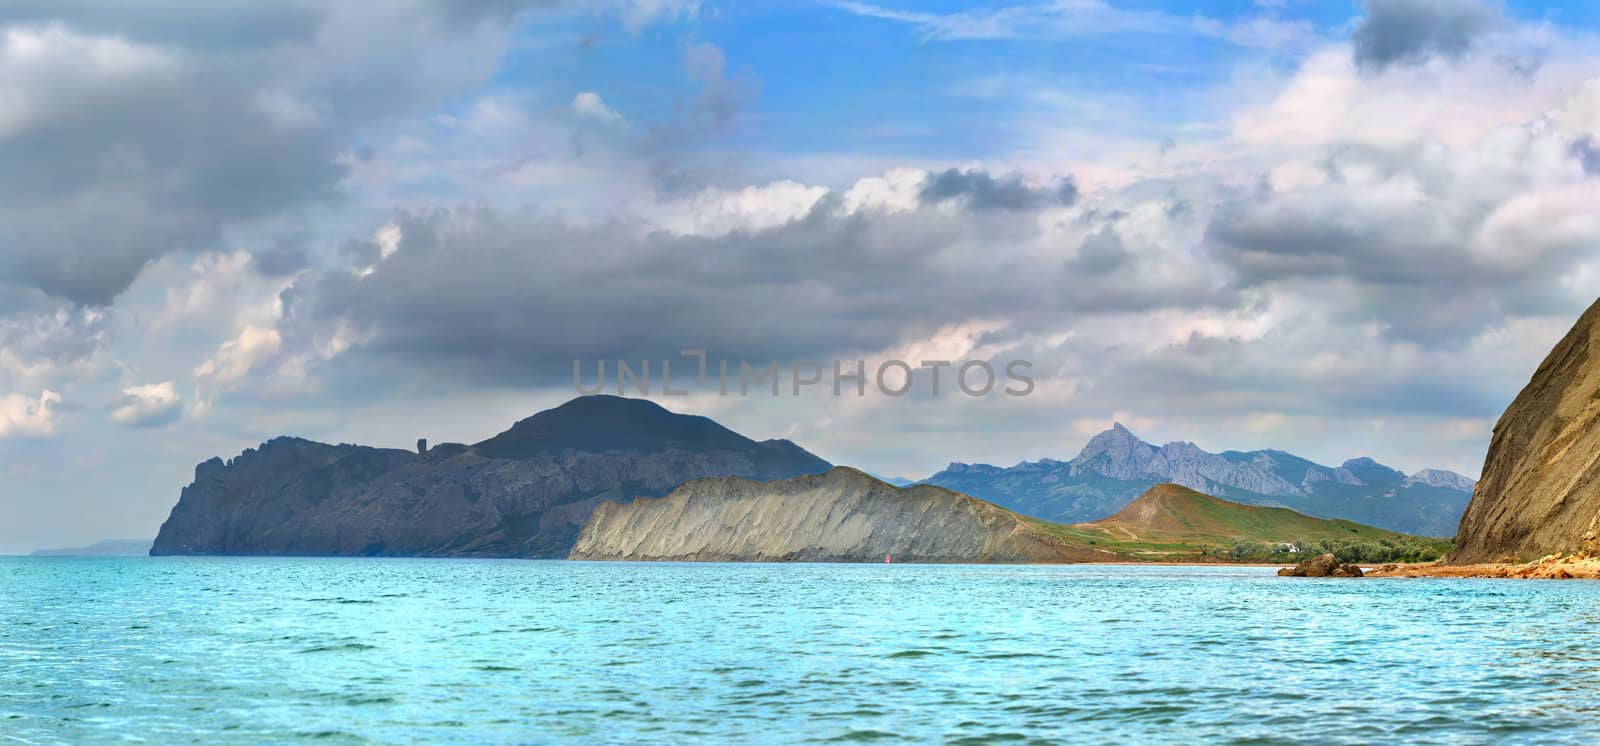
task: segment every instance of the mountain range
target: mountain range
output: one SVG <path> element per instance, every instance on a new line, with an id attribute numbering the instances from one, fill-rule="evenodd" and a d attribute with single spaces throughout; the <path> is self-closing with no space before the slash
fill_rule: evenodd
<path id="1" fill-rule="evenodd" d="M 30 554 L 36 557 L 104 557 L 143 556 L 148 554 L 153 542 L 148 539 L 134 540 L 108 539 L 96 542 L 87 546 L 66 548 L 39 549 Z"/>
<path id="2" fill-rule="evenodd" d="M 751 484 L 822 474 L 833 466 L 788 440 L 755 441 L 704 417 L 673 413 L 648 400 L 601 395 L 581 397 L 518 422 L 506 431 L 476 444 L 445 443 L 428 449 L 425 439 L 412 451 L 278 437 L 226 461 L 216 457 L 199 465 L 151 547 L 150 554 L 562 557 L 570 553 L 590 516 L 600 505 L 661 497 L 696 479 L 737 478 Z M 956 463 L 924 484 L 961 493 L 959 501 L 943 490 L 904 493 L 957 512 L 990 502 L 1009 515 L 1061 525 L 1109 518 L 1157 483 L 1172 482 L 1241 503 L 1286 507 L 1308 515 L 1349 520 L 1411 534 L 1449 536 L 1473 486 L 1464 476 L 1431 469 L 1408 476 L 1368 459 L 1355 459 L 1333 469 L 1278 451 L 1207 453 L 1189 442 L 1153 447 L 1119 425 L 1095 437 L 1074 460 L 1026 462 L 1010 468 Z M 806 497 L 867 512 L 899 509 L 901 492 L 865 474 L 845 469 L 828 489 L 795 488 L 774 500 L 786 506 L 749 528 L 758 533 L 786 524 Z M 934 535 L 977 537 L 973 525 L 935 522 Z M 877 537 L 905 537 L 911 526 L 890 529 L 883 514 L 875 517 Z M 831 539 L 814 545 L 844 552 L 877 547 L 874 543 L 845 547 Z M 702 511 L 691 521 L 720 526 L 726 516 Z M 998 513 L 982 508 L 987 527 Z M 697 552 L 711 557 L 718 548 L 708 545 Z"/>
<path id="3" fill-rule="evenodd" d="M 663 495 L 684 482 L 701 477 L 737 476 L 764 481 L 826 471 L 832 465 L 787 440 L 754 441 L 703 417 L 672 413 L 651 401 L 610 396 L 586 396 L 523 420 L 495 437 L 473 445 L 441 444 L 429 450 L 422 441 L 417 452 L 345 444 L 331 445 L 290 437 L 276 438 L 229 461 L 214 458 L 199 465 L 151 547 L 151 554 L 565 557 L 593 508 L 602 502 Z"/>
<path id="4" fill-rule="evenodd" d="M 1422 536 L 1452 537 L 1475 486 L 1472 479 L 1446 470 L 1425 469 L 1409 475 L 1364 457 L 1349 460 L 1333 468 L 1278 450 L 1207 452 L 1190 442 L 1173 442 L 1159 447 L 1145 442 L 1119 423 L 1092 438 L 1075 458 L 1068 461 L 1044 459 L 1009 467 L 955 462 L 923 481 L 977 497 L 1013 511 L 1060 523 L 1095 521 L 1113 515 L 1155 484 L 1171 482 L 1239 503 L 1285 507 L 1311 516 L 1346 519 L 1393 531 Z"/>

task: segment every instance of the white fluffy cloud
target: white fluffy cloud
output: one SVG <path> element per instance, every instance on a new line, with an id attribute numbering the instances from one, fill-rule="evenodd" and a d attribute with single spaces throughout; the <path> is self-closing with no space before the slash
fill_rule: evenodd
<path id="1" fill-rule="evenodd" d="M 46 388 L 36 398 L 13 393 L 0 397 L 0 438 L 11 436 L 41 437 L 52 435 L 57 428 L 58 414 L 55 408 L 61 401 L 60 395 Z"/>
<path id="2" fill-rule="evenodd" d="M 124 401 L 109 414 L 109 421 L 122 426 L 139 428 L 157 427 L 171 423 L 182 415 L 183 403 L 172 381 L 127 387 L 123 389 Z"/>
<path id="3" fill-rule="evenodd" d="M 587 91 L 576 94 L 571 104 L 573 111 L 581 116 L 609 124 L 626 125 L 626 119 L 619 113 L 609 107 L 597 93 Z"/>
<path id="4" fill-rule="evenodd" d="M 247 325 L 233 338 L 222 343 L 214 355 L 208 358 L 194 369 L 193 374 L 199 383 L 205 386 L 226 389 L 239 384 L 256 368 L 278 354 L 282 345 L 282 336 L 276 328 Z"/>

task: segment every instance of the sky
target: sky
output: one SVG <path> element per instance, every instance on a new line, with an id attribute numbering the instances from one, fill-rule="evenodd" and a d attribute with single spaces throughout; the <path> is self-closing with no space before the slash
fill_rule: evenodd
<path id="1" fill-rule="evenodd" d="M 1477 476 L 1495 419 L 1600 289 L 1600 5 L 1516 0 L 930 2 L 617 0 L 320 2 L 11 0 L 0 7 L 0 553 L 154 535 L 201 460 L 232 456 L 277 435 L 408 448 L 417 440 L 475 442 L 574 396 L 573 363 L 670 361 L 678 378 L 695 365 L 681 350 L 760 367 L 905 360 L 918 369 L 909 396 L 834 394 L 831 383 L 745 397 L 698 385 L 651 397 L 674 410 L 707 415 L 753 438 L 789 437 L 826 459 L 890 476 L 925 477 L 952 461 L 1000 463 L 1073 456 L 1092 434 L 1120 421 L 1150 442 L 1192 441 L 1209 450 L 1279 448 L 1328 464 L 1365 454 L 1408 472 L 1435 466 Z M 932 393 L 921 361 L 1030 363 L 1029 395 Z"/>

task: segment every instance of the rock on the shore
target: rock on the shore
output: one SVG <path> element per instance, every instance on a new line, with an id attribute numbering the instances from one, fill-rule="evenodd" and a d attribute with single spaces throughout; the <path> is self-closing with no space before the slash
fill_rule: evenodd
<path id="1" fill-rule="evenodd" d="M 1459 526 L 1456 549 L 1446 558 L 1450 564 L 1526 561 L 1541 556 L 1600 550 L 1593 534 L 1600 529 L 1600 302 L 1595 302 L 1548 355 L 1526 385 L 1497 422 L 1480 481 Z"/>
<path id="2" fill-rule="evenodd" d="M 1287 577 L 1363 577 L 1364 573 L 1359 565 L 1353 564 L 1340 564 L 1335 556 L 1331 554 L 1323 554 L 1311 559 L 1299 562 L 1295 567 L 1279 569 L 1277 575 Z"/>

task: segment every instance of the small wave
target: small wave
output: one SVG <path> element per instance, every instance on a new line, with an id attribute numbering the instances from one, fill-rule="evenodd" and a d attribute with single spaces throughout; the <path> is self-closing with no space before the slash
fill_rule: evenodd
<path id="1" fill-rule="evenodd" d="M 333 645 L 315 646 L 299 650 L 298 653 L 347 652 L 374 650 L 378 646 L 361 643 L 345 643 L 347 644 Z"/>
<path id="2" fill-rule="evenodd" d="M 979 735 L 961 736 L 947 740 L 946 743 L 951 744 L 971 745 L 976 746 L 999 742 L 1025 741 L 1029 738 L 1024 734 L 1012 732 L 1003 732 L 999 733 L 987 733 Z"/>
<path id="3" fill-rule="evenodd" d="M 826 740 L 830 742 L 870 742 L 886 740 L 900 740 L 905 738 L 897 733 L 875 730 L 852 730 Z"/>
<path id="4" fill-rule="evenodd" d="M 933 656 L 939 654 L 935 651 L 922 649 L 909 649 L 882 656 L 890 659 L 913 658 L 919 658 Z"/>
<path id="5" fill-rule="evenodd" d="M 316 740 L 333 739 L 342 739 L 363 740 L 355 734 L 347 732 L 330 730 L 328 731 L 302 732 L 294 734 L 295 739 L 312 739 Z"/>

